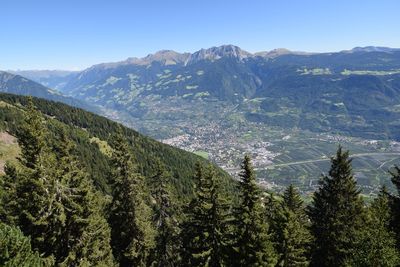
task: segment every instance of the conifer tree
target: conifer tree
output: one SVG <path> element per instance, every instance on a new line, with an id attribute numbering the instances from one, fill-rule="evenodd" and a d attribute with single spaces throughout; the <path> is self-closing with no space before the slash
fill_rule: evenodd
<path id="1" fill-rule="evenodd" d="M 112 180 L 114 181 L 113 190 L 113 198 L 110 212 L 109 223 L 111 226 L 111 242 L 114 255 L 119 262 L 121 266 L 147 266 L 149 254 L 154 246 L 154 240 L 155 232 L 151 220 L 152 215 L 151 210 L 146 201 L 146 189 L 144 185 L 143 177 L 137 171 L 127 142 L 124 138 L 120 130 L 112 140 L 113 153 L 112 154 Z"/>
<path id="2" fill-rule="evenodd" d="M 311 236 L 308 229 L 308 219 L 305 213 L 305 209 L 300 195 L 294 186 L 290 184 L 284 193 L 281 209 L 278 216 L 277 243 L 278 252 L 280 256 L 278 266 L 308 266 L 309 262 L 309 248 L 311 240 Z"/>
<path id="3" fill-rule="evenodd" d="M 21 156 L 19 159 L 22 164 L 28 168 L 35 169 L 41 157 L 44 157 L 43 152 L 46 148 L 45 142 L 46 140 L 46 130 L 43 124 L 43 118 L 40 112 L 36 108 L 33 103 L 32 97 L 29 97 L 28 102 L 27 109 L 25 113 L 25 117 L 23 123 L 17 132 L 18 144 L 21 150 Z"/>
<path id="4" fill-rule="evenodd" d="M 18 228 L 7 225 L 3 223 L 0 223 L 0 266 L 7 266 L 11 267 L 15 266 L 28 267 L 33 266 L 38 267 L 51 266 L 55 263 L 48 259 L 42 259 L 39 255 L 39 253 L 32 250 L 29 237 L 24 236 L 22 232 Z"/>
<path id="5" fill-rule="evenodd" d="M 47 134 L 42 115 L 36 109 L 33 104 L 32 99 L 30 98 L 23 123 L 17 133 L 18 143 L 21 149 L 21 153 L 19 159 L 20 167 L 18 172 L 15 168 L 7 168 L 6 176 L 13 177 L 15 184 L 14 184 L 16 200 L 15 210 L 11 210 L 12 216 L 16 218 L 16 223 L 21 229 L 24 234 L 31 237 L 31 241 L 33 248 L 38 250 L 42 256 L 47 257 L 52 256 L 53 252 L 53 244 L 59 239 L 60 229 L 63 223 L 63 209 L 55 195 L 56 190 L 55 185 L 55 161 L 54 157 L 46 143 Z"/>
<path id="6" fill-rule="evenodd" d="M 210 166 L 205 169 L 198 163 L 196 166 L 196 172 L 195 177 L 196 181 L 195 196 L 187 208 L 187 219 L 183 226 L 182 232 L 183 236 L 182 241 L 182 262 L 183 266 L 207 266 L 214 267 L 225 266 L 227 251 L 227 211 L 226 206 L 220 195 L 214 171 Z"/>
<path id="7" fill-rule="evenodd" d="M 265 212 L 261 204 L 261 198 L 260 191 L 256 183 L 255 176 L 250 157 L 246 155 L 241 166 L 242 170 L 240 174 L 239 190 L 240 194 L 240 203 L 235 215 L 236 219 L 236 226 L 237 238 L 235 243 L 235 247 L 238 253 L 232 264 L 236 266 L 274 266 L 277 261 L 276 254 L 274 250 L 268 230 L 268 225 L 265 219 Z"/>
<path id="8" fill-rule="evenodd" d="M 5 176 L 0 176 L 1 195 L 0 196 L 0 221 L 8 224 L 9 225 L 16 225 L 18 217 L 18 199 L 14 196 L 16 196 L 16 190 L 18 179 L 18 175 L 15 164 L 11 164 L 10 162 L 7 162 L 4 167 Z"/>
<path id="9" fill-rule="evenodd" d="M 271 240 L 273 240 L 273 243 L 277 243 L 280 237 L 277 236 L 279 229 L 280 225 L 279 224 L 279 219 L 281 215 L 281 201 L 280 201 L 278 196 L 272 192 L 270 193 L 265 195 L 263 199 L 263 206 L 265 207 L 266 221 L 269 225 L 269 231 L 271 234 Z"/>
<path id="10" fill-rule="evenodd" d="M 391 213 L 389 203 L 389 195 L 385 187 L 383 187 L 378 196 L 372 203 L 369 208 L 366 220 L 366 226 L 361 232 L 358 237 L 358 247 L 354 259 L 348 262 L 349 265 L 354 266 L 399 266 L 399 253 L 396 248 L 396 241 L 394 233 L 389 228 Z"/>
<path id="11" fill-rule="evenodd" d="M 74 145 L 67 136 L 65 130 L 62 129 L 59 142 L 55 149 L 58 163 L 57 173 L 58 189 L 60 201 L 65 210 L 65 220 L 62 230 L 62 238 L 56 241 L 55 247 L 59 248 L 59 258 L 65 266 L 83 266 L 87 265 L 110 266 L 114 264 L 110 243 L 111 239 L 110 234 L 110 229 L 105 218 L 103 209 L 104 203 L 98 193 L 96 193 L 91 179 L 83 169 L 79 167 L 79 163 L 73 154 Z"/>
<path id="12" fill-rule="evenodd" d="M 95 193 L 86 174 L 78 165 L 76 160 L 71 155 L 71 142 L 62 134 L 61 142 L 53 152 L 48 143 L 48 137 L 42 116 L 34 107 L 30 100 L 25 117 L 25 121 L 17 133 L 18 141 L 21 146 L 21 155 L 18 168 L 11 166 L 7 166 L 5 183 L 9 189 L 8 195 L 4 196 L 2 201 L 13 198 L 16 200 L 7 204 L 8 213 L 6 219 L 20 227 L 24 234 L 31 237 L 32 248 L 39 252 L 41 256 L 54 259 L 55 264 L 62 264 L 80 266 L 87 264 L 91 265 L 95 264 L 109 266 L 113 265 L 112 258 L 108 226 L 105 219 L 99 211 L 99 202 L 93 200 Z"/>
<path id="13" fill-rule="evenodd" d="M 309 214 L 311 221 L 311 231 L 315 239 L 313 250 L 311 266 L 342 266 L 353 259 L 350 258 L 356 253 L 357 245 L 356 238 L 363 226 L 363 202 L 360 196 L 360 192 L 357 188 L 356 182 L 352 173 L 351 159 L 349 159 L 349 152 L 345 151 L 339 146 L 335 157 L 331 158 L 331 168 L 329 172 L 329 176 L 324 176 L 320 181 L 320 188 L 314 193 L 313 202 L 309 209 Z"/>
<path id="14" fill-rule="evenodd" d="M 391 215 L 390 226 L 391 230 L 395 233 L 396 239 L 396 245 L 398 250 L 400 250 L 400 168 L 396 165 L 390 172 L 391 176 L 391 180 L 397 190 L 397 194 L 390 194 L 389 197 L 389 205 L 391 209 Z"/>
<path id="15" fill-rule="evenodd" d="M 156 238 L 155 236 L 156 244 L 152 254 L 152 266 L 162 267 L 177 266 L 179 259 L 179 238 L 180 230 L 178 221 L 176 215 L 178 207 L 173 203 L 170 183 L 171 175 L 166 170 L 159 160 L 157 160 L 157 167 L 155 175 L 151 177 L 150 181 L 152 185 L 151 193 L 155 203 L 154 206 L 154 212 L 153 221 L 157 230 Z"/>
<path id="16" fill-rule="evenodd" d="M 297 189 L 291 184 L 290 184 L 285 191 L 283 195 L 283 207 L 284 207 L 296 213 L 299 213 L 305 216 L 304 202 L 303 201 Z"/>

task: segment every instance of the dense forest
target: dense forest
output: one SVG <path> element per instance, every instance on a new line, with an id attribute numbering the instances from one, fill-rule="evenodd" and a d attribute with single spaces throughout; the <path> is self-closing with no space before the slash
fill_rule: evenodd
<path id="1" fill-rule="evenodd" d="M 249 156 L 244 156 L 238 182 L 229 179 L 224 172 L 197 157 L 157 143 L 110 121 L 67 107 L 60 109 L 54 107 L 52 102 L 3 95 L 4 106 L 1 114 L 2 128 L 16 135 L 21 152 L 17 160 L 6 164 L 5 173 L 0 179 L 0 266 L 245 266 L 398 266 L 400 262 L 400 169 L 396 167 L 389 174 L 398 193 L 390 193 L 385 187 L 371 203 L 364 203 L 352 172 L 352 162 L 348 152 L 340 147 L 331 159 L 331 166 L 327 175 L 323 176 L 310 204 L 306 205 L 295 186 L 289 186 L 281 196 L 266 192 L 257 186 L 255 173 Z M 96 128 L 96 137 L 107 141 L 107 153 L 96 152 L 86 141 L 85 133 L 93 134 Z"/>

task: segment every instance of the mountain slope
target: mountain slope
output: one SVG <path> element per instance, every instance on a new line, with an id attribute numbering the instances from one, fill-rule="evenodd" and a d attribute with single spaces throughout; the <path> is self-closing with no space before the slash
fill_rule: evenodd
<path id="1" fill-rule="evenodd" d="M 71 97 L 67 97 L 56 91 L 48 88 L 40 84 L 21 76 L 2 71 L 0 71 L 0 92 L 11 93 L 21 95 L 29 95 L 54 101 L 56 101 L 93 111 L 99 110 L 92 105 L 88 104 L 83 101 L 78 100 Z"/>
<path id="2" fill-rule="evenodd" d="M 60 103 L 34 98 L 34 103 L 40 111 L 48 116 L 48 126 L 55 139 L 60 133 L 60 127 L 66 128 L 68 134 L 77 145 L 77 149 L 76 153 L 82 163 L 89 171 L 96 183 L 96 185 L 104 191 L 108 192 L 111 181 L 109 179 L 110 160 L 106 153 L 109 148 L 107 142 L 120 125 L 117 123 L 77 108 L 74 108 Z M 172 182 L 180 197 L 185 198 L 191 195 L 193 171 L 197 161 L 206 162 L 202 158 L 191 153 L 158 142 L 150 138 L 144 136 L 131 129 L 123 127 L 123 132 L 131 144 L 131 148 L 139 167 L 139 171 L 147 177 L 154 175 L 157 158 L 168 167 L 174 178 Z M 27 103 L 27 97 L 0 93 L 0 130 L 6 130 L 12 134 L 18 130 L 18 126 L 22 118 L 24 108 Z M 233 188 L 233 182 L 229 176 L 220 169 L 216 169 L 223 179 L 226 188 Z"/>
<path id="3" fill-rule="evenodd" d="M 78 72 L 76 71 L 51 70 L 50 70 L 20 70 L 16 71 L 7 71 L 13 74 L 19 75 L 41 84 L 49 88 L 52 88 L 59 91 L 66 83 L 68 81 L 74 77 Z"/>

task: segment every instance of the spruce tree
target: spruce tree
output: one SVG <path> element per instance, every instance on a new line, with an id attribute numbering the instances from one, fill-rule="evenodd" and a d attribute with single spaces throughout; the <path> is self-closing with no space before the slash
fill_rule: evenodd
<path id="1" fill-rule="evenodd" d="M 393 183 L 397 190 L 397 194 L 390 194 L 389 197 L 389 203 L 391 210 L 391 217 L 390 224 L 391 230 L 395 233 L 396 239 L 396 245 L 398 250 L 400 250 L 400 169 L 397 165 L 390 171 L 391 179 L 392 183 Z"/>
<path id="2" fill-rule="evenodd" d="M 293 185 L 290 185 L 284 192 L 282 204 L 277 221 L 278 221 L 277 238 L 277 249 L 280 257 L 278 265 L 281 266 L 308 266 L 309 262 L 309 248 L 311 240 L 311 236 L 308 229 L 308 220 L 303 202 L 299 193 Z"/>
<path id="3" fill-rule="evenodd" d="M 225 265 L 227 252 L 227 232 L 226 234 L 228 216 L 227 212 L 227 208 L 220 194 L 215 175 L 215 171 L 209 165 L 205 170 L 200 163 L 196 164 L 195 177 L 196 181 L 195 196 L 186 209 L 187 217 L 182 230 L 182 262 L 183 266 L 204 266 L 217 267 Z"/>
<path id="4" fill-rule="evenodd" d="M 27 267 L 36 266 L 34 267 L 51 266 L 55 263 L 48 259 L 44 259 L 40 257 L 37 251 L 32 250 L 29 237 L 24 236 L 22 232 L 18 228 L 7 225 L 3 223 L 0 223 L 0 266 L 12 267 L 16 266 Z"/>
<path id="5" fill-rule="evenodd" d="M 10 162 L 7 162 L 4 167 L 5 176 L 0 176 L 1 195 L 0 196 L 0 221 L 6 223 L 10 225 L 16 225 L 18 217 L 19 210 L 18 205 L 18 199 L 14 196 L 16 196 L 17 189 L 18 175 L 15 164 L 11 164 Z"/>
<path id="6" fill-rule="evenodd" d="M 261 194 L 256 182 L 255 174 L 252 166 L 250 157 L 246 155 L 241 166 L 242 170 L 240 174 L 239 188 L 240 202 L 238 207 L 235 213 L 236 235 L 235 249 L 237 250 L 237 256 L 231 264 L 237 266 L 274 266 L 277 261 L 276 254 L 269 234 L 268 225 L 265 219 L 265 211 L 261 204 Z"/>
<path id="7" fill-rule="evenodd" d="M 46 130 L 43 124 L 43 118 L 40 112 L 36 108 L 33 103 L 32 97 L 28 97 L 28 103 L 23 123 L 17 131 L 18 144 L 21 150 L 21 156 L 18 160 L 26 167 L 31 169 L 35 169 L 41 157 L 44 157 L 43 152 L 47 146 L 45 144 L 47 135 Z"/>
<path id="8" fill-rule="evenodd" d="M 281 216 L 281 204 L 280 197 L 271 192 L 271 193 L 265 195 L 263 199 L 263 205 L 265 208 L 266 221 L 269 225 L 269 231 L 271 234 L 271 240 L 273 240 L 273 243 L 277 243 L 281 237 L 276 235 L 279 233 L 279 220 Z"/>
<path id="9" fill-rule="evenodd" d="M 358 237 L 358 247 L 354 259 L 348 262 L 351 266 L 399 266 L 399 253 L 396 248 L 396 243 L 395 234 L 390 229 L 390 225 L 391 213 L 389 203 L 389 195 L 385 187 L 381 189 L 381 190 L 377 198 L 373 201 L 368 210 L 366 221 L 366 226 L 361 232 Z"/>
<path id="10" fill-rule="evenodd" d="M 38 250 L 42 256 L 47 257 L 52 256 L 54 251 L 53 246 L 60 236 L 60 229 L 64 222 L 63 208 L 58 201 L 55 176 L 55 159 L 46 143 L 48 136 L 42 115 L 36 109 L 33 104 L 32 99 L 30 98 L 23 123 L 17 132 L 18 143 L 21 149 L 19 160 L 20 165 L 17 172 L 15 168 L 7 168 L 6 176 L 15 178 L 14 183 L 16 201 L 15 210 L 11 210 L 12 216 L 16 218 L 16 223 L 21 229 L 24 234 L 31 237 L 31 241 L 33 248 Z"/>
<path id="11" fill-rule="evenodd" d="M 32 247 L 39 252 L 41 256 L 54 259 L 55 264 L 61 264 L 79 266 L 94 264 L 108 266 L 113 265 L 112 258 L 108 226 L 102 214 L 98 211 L 101 206 L 99 201 L 93 201 L 95 194 L 89 178 L 71 154 L 71 142 L 62 134 L 61 142 L 54 150 L 49 144 L 49 139 L 43 119 L 30 100 L 24 122 L 17 134 L 18 141 L 21 146 L 21 154 L 18 167 L 7 166 L 4 184 L 10 189 L 2 201 L 13 198 L 16 200 L 6 205 L 7 213 L 5 217 L 7 221 L 11 222 L 20 227 L 23 233 L 31 238 Z"/>
<path id="12" fill-rule="evenodd" d="M 144 178 L 137 171 L 127 142 L 120 131 L 112 139 L 112 146 L 113 150 L 112 157 L 112 180 L 114 181 L 109 222 L 111 226 L 111 242 L 114 255 L 121 266 L 147 266 L 149 254 L 154 246 L 154 240 L 155 232 L 151 222 L 152 214 L 151 210 L 146 200 L 146 189 L 144 185 Z"/>
<path id="13" fill-rule="evenodd" d="M 311 221 L 311 231 L 315 239 L 313 249 L 311 266 L 342 266 L 353 259 L 350 258 L 356 253 L 357 247 L 356 237 L 362 229 L 363 225 L 363 202 L 360 196 L 360 191 L 357 187 L 356 182 L 352 173 L 351 159 L 349 159 L 349 152 L 345 151 L 339 146 L 335 157 L 331 158 L 331 168 L 329 172 L 329 176 L 324 176 L 320 181 L 320 188 L 313 194 L 313 202 L 309 209 L 309 214 Z"/>
<path id="14" fill-rule="evenodd" d="M 61 203 L 65 210 L 65 221 L 63 225 L 61 239 L 55 242 L 54 247 L 59 249 L 57 258 L 66 266 L 84 266 L 88 265 L 109 266 L 113 265 L 113 257 L 110 243 L 111 239 L 110 234 L 110 229 L 104 216 L 104 202 L 98 192 L 96 192 L 91 179 L 80 165 L 73 153 L 74 145 L 67 136 L 65 130 L 61 130 L 60 140 L 55 148 L 58 165 L 57 170 L 58 191 Z"/>
<path id="15" fill-rule="evenodd" d="M 180 227 L 176 215 L 178 208 L 173 201 L 172 196 L 172 192 L 170 183 L 171 175 L 166 170 L 164 165 L 157 159 L 156 173 L 151 177 L 150 182 L 152 186 L 151 193 L 152 197 L 154 200 L 154 212 L 153 221 L 157 229 L 157 233 L 155 238 L 156 242 L 155 248 L 152 252 L 152 266 L 160 267 L 177 266 L 179 259 L 178 255 L 179 251 L 179 241 Z"/>

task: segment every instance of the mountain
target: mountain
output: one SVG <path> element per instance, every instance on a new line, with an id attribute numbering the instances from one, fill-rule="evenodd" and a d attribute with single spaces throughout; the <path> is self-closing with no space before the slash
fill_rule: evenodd
<path id="1" fill-rule="evenodd" d="M 391 123 L 396 116 L 396 106 L 399 102 L 400 50 L 376 47 L 354 48 L 351 52 L 308 54 L 280 49 L 267 52 L 252 54 L 232 45 L 208 48 L 190 54 L 180 54 L 173 51 L 162 51 L 141 59 L 131 59 L 121 62 L 96 65 L 80 73 L 65 85 L 63 92 L 74 97 L 85 99 L 89 102 L 117 110 L 126 112 L 135 117 L 142 117 L 151 102 L 163 101 L 169 98 L 178 98 L 187 102 L 210 101 L 220 101 L 241 104 L 247 99 L 268 98 L 263 100 L 258 112 L 246 112 L 247 119 L 265 123 L 283 125 L 287 124 L 314 131 L 339 131 L 350 135 L 375 138 L 388 138 L 399 139 L 397 126 Z M 278 123 L 271 112 L 277 113 L 291 107 L 295 107 L 291 115 L 285 113 Z M 322 112 L 324 121 L 309 122 Z M 357 120 L 365 121 L 364 125 L 349 125 L 348 123 Z M 346 116 L 345 120 L 337 120 L 337 115 Z M 377 130 L 383 128 L 376 125 L 384 126 L 385 131 Z M 334 117 L 330 114 L 335 109 Z"/>
<path id="2" fill-rule="evenodd" d="M 29 95 L 46 99 L 60 102 L 68 104 L 77 107 L 83 108 L 98 113 L 99 109 L 92 105 L 80 100 L 74 99 L 74 98 L 62 95 L 61 93 L 55 90 L 46 87 L 39 83 L 33 81 L 21 76 L 2 71 L 0 71 L 0 92 L 10 93 L 14 94 L 23 95 Z"/>
<path id="3" fill-rule="evenodd" d="M 207 157 L 234 175 L 244 153 L 252 153 L 260 179 L 267 187 L 282 188 L 289 183 L 294 183 L 307 192 L 314 190 L 315 180 L 327 166 L 327 156 L 339 144 L 346 145 L 358 154 L 355 169 L 360 183 L 367 192 L 376 190 L 386 180 L 387 162 L 399 161 L 400 121 L 400 50 L 393 48 L 354 48 L 352 52 L 306 53 L 279 49 L 251 54 L 232 44 L 200 50 L 193 53 L 182 53 L 166 50 L 140 58 L 132 58 L 119 62 L 98 64 L 76 74 L 61 89 L 63 93 L 101 107 L 106 111 L 105 115 L 136 129 L 140 132 L 167 143 Z M 368 166 L 374 166 L 373 172 Z"/>
<path id="4" fill-rule="evenodd" d="M 346 52 L 356 53 L 359 52 L 384 52 L 388 53 L 393 52 L 400 51 L 400 49 L 396 48 L 383 47 L 375 46 L 368 46 L 364 47 L 356 47 Z"/>
<path id="5" fill-rule="evenodd" d="M 14 74 L 19 75 L 41 84 L 45 86 L 56 90 L 60 90 L 64 86 L 67 81 L 71 79 L 76 75 L 77 71 L 54 70 L 21 70 L 13 71 L 11 70 L 7 72 Z"/>
<path id="6" fill-rule="evenodd" d="M 278 48 L 270 51 L 268 51 L 258 52 L 253 55 L 258 56 L 259 56 L 267 58 L 275 58 L 284 55 L 294 54 L 295 55 L 308 55 L 317 54 L 315 53 L 306 52 L 296 51 L 291 51 L 287 49 L 283 48 Z"/>
<path id="7" fill-rule="evenodd" d="M 252 56 L 252 54 L 239 48 L 239 47 L 231 45 L 224 45 L 222 46 L 209 48 L 207 49 L 202 49 L 190 55 L 186 65 L 194 64 L 200 61 L 207 60 L 214 61 L 223 58 L 231 58 L 235 59 L 239 61 L 242 61 L 247 58 Z"/>

